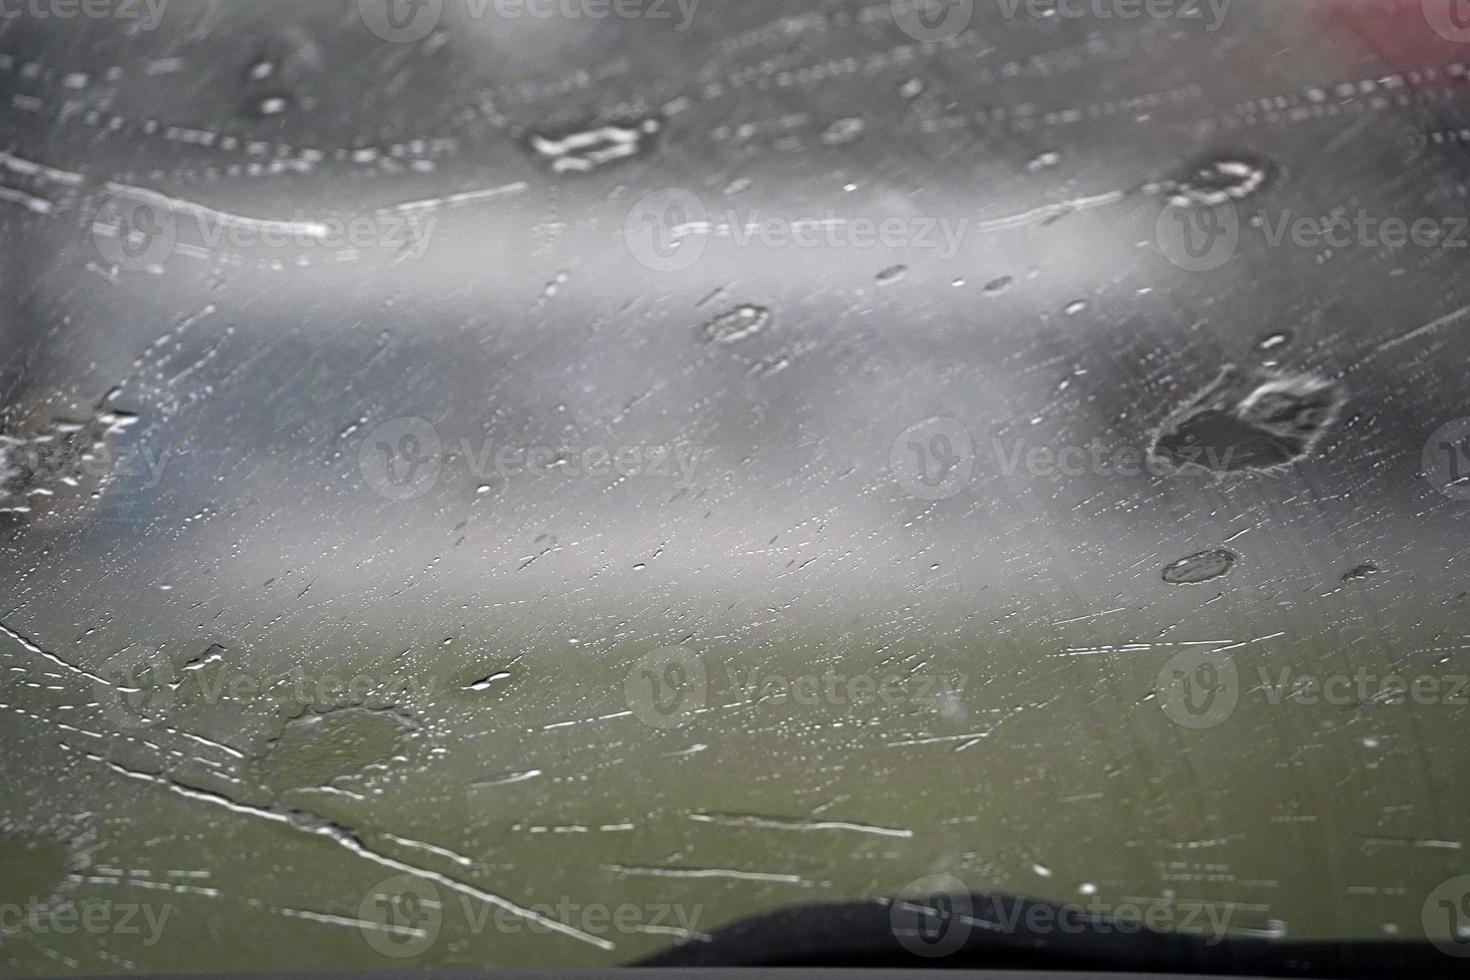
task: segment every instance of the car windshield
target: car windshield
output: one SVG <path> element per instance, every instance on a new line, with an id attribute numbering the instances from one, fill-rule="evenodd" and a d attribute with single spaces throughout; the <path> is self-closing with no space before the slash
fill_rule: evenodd
<path id="1" fill-rule="evenodd" d="M 1424 944 L 1449 967 L 1469 953 L 1466 515 L 1470 515 L 1466 147 L 1470 139 L 1470 7 L 1459 0 L 252 0 L 0 0 L 0 740 L 0 970 L 9 975 L 606 966 L 677 954 L 731 961 L 722 931 L 773 910 L 968 903 L 957 934 L 895 928 L 893 941 L 934 963 L 967 942 L 984 896 L 1020 896 L 1207 942 Z"/>

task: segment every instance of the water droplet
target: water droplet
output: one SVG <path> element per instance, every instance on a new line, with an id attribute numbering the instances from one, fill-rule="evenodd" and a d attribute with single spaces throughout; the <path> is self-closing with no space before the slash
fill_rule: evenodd
<path id="1" fill-rule="evenodd" d="M 1083 312 L 1087 309 L 1088 305 L 1086 301 L 1079 300 L 1071 303 L 1065 308 L 1064 313 L 1068 316 L 1074 316 Z"/>
<path id="2" fill-rule="evenodd" d="M 1055 151 L 1047 151 L 1040 154 L 1029 162 L 1026 166 L 1027 171 L 1034 172 L 1052 167 L 1058 164 L 1061 158 L 1060 152 Z"/>
<path id="3" fill-rule="evenodd" d="M 1155 435 L 1151 456 L 1176 470 L 1202 469 L 1222 473 L 1251 469 L 1264 470 L 1285 466 L 1309 454 L 1322 434 L 1336 419 L 1345 398 L 1339 385 L 1306 375 L 1278 375 L 1227 366 L 1210 386 L 1167 418 Z"/>
<path id="4" fill-rule="evenodd" d="M 550 164 L 553 173 L 586 173 L 600 167 L 648 153 L 653 147 L 654 139 L 663 127 L 661 121 L 652 116 L 633 123 L 623 125 L 611 124 L 591 129 L 573 132 L 557 137 L 532 134 L 528 141 L 532 150 Z"/>
<path id="5" fill-rule="evenodd" d="M 879 272 L 875 278 L 876 283 L 881 286 L 890 285 L 894 284 L 902 280 L 906 275 L 909 268 L 905 265 L 899 264 L 887 268 Z"/>
<path id="6" fill-rule="evenodd" d="M 828 145 L 840 145 L 849 143 L 856 139 L 864 132 L 866 125 L 865 121 L 860 117 L 846 117 L 833 122 L 822 135 L 822 142 Z"/>
<path id="7" fill-rule="evenodd" d="M 1270 175 L 1270 167 L 1237 157 L 1218 157 L 1190 168 L 1182 178 L 1170 178 L 1150 184 L 1145 190 L 1166 196 L 1175 207 L 1205 206 L 1214 207 L 1247 197 L 1263 187 Z"/>
<path id="8" fill-rule="evenodd" d="M 1257 345 L 1257 349 L 1263 351 L 1269 351 L 1289 344 L 1293 339 L 1293 335 L 1289 332 L 1284 331 L 1273 333 L 1262 339 Z"/>
<path id="9" fill-rule="evenodd" d="M 1013 277 L 1009 276 L 1002 276 L 988 282 L 983 288 L 983 292 L 988 295 L 998 295 L 1006 291 L 1013 284 Z"/>
<path id="10" fill-rule="evenodd" d="M 1235 554 L 1225 549 L 1209 549 L 1177 560 L 1164 568 L 1162 577 L 1165 582 L 1176 585 L 1203 583 L 1227 574 L 1238 559 Z"/>
<path id="11" fill-rule="evenodd" d="M 1269 174 L 1268 168 L 1260 164 L 1240 159 L 1220 158 L 1198 165 L 1186 178 L 1166 181 L 1154 186 L 1168 195 L 1171 203 L 1183 207 L 1194 205 L 1215 206 L 1247 197 L 1263 186 Z"/>
<path id="12" fill-rule="evenodd" d="M 111 479 L 112 472 L 100 472 L 105 462 L 115 461 L 117 456 L 107 445 L 109 439 L 137 422 L 136 416 L 113 409 L 98 409 L 88 422 L 57 419 L 30 431 L 0 432 L 0 513 L 30 514 L 33 508 L 25 501 L 38 497 L 52 497 L 64 489 L 77 489 L 85 478 L 98 477 L 105 481 Z"/>
<path id="13" fill-rule="evenodd" d="M 759 333 L 770 324 L 772 317 L 768 308 L 747 304 L 717 318 L 704 326 L 703 330 L 708 342 L 723 345 L 730 345 L 746 339 Z"/>
<path id="14" fill-rule="evenodd" d="M 286 721 L 277 735 L 271 739 L 257 763 L 258 775 L 263 784 L 278 792 L 293 787 L 325 785 L 336 777 L 353 774 L 396 753 L 403 739 L 418 728 L 412 718 L 391 709 L 370 708 L 353 705 L 318 710 L 306 706 L 301 714 Z M 320 690 L 321 685 L 303 684 L 301 693 L 311 697 L 331 692 Z"/>
<path id="15" fill-rule="evenodd" d="M 509 672 L 501 671 L 487 676 L 466 686 L 466 690 L 481 692 L 488 690 L 497 683 L 508 679 L 512 676 Z"/>

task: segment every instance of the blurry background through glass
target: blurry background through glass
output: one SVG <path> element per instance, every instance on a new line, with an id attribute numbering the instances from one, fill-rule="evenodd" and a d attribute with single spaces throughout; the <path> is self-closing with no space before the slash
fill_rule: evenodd
<path id="1" fill-rule="evenodd" d="M 1466 616 L 1467 358 L 1466 32 L 1443 2 L 1160 3 L 1129 19 L 1120 5 L 731 2 L 560 3 L 129 0 L 14 0 L 0 22 L 0 563 L 1 905 L 102 910 L 98 927 L 62 932 L 42 913 L 0 921 L 5 972 L 618 964 L 780 905 L 884 896 L 940 872 L 983 890 L 1220 916 L 1231 935 L 1420 939 L 1465 897 Z"/>

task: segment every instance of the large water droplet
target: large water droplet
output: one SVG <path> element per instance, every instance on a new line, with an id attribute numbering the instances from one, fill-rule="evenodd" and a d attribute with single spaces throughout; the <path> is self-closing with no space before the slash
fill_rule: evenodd
<path id="1" fill-rule="evenodd" d="M 1227 367 L 1210 386 L 1171 415 L 1156 432 L 1151 454 L 1175 470 L 1203 469 L 1220 473 L 1254 469 L 1269 469 L 1289 464 L 1309 454 L 1324 431 L 1335 421 L 1344 399 L 1339 385 L 1307 375 L 1276 375 Z"/>
<path id="2" fill-rule="evenodd" d="M 900 281 L 906 276 L 909 268 L 905 265 L 900 264 L 886 268 L 878 273 L 875 278 L 876 283 L 881 286 L 894 284 Z"/>
<path id="3" fill-rule="evenodd" d="M 1162 577 L 1164 581 L 1175 585 L 1203 583 L 1224 575 L 1229 572 L 1237 560 L 1237 555 L 1225 549 L 1211 549 L 1184 557 L 1163 568 Z"/>
<path id="4" fill-rule="evenodd" d="M 730 345 L 746 339 L 759 333 L 769 325 L 772 319 L 770 311 L 763 307 L 746 304 L 713 320 L 703 328 L 707 341 L 722 345 Z"/>
<path id="5" fill-rule="evenodd" d="M 1246 160 L 1225 157 L 1212 160 L 1196 166 L 1186 177 L 1164 181 L 1155 187 L 1169 195 L 1170 202 L 1181 207 L 1196 205 L 1214 206 L 1245 198 L 1262 187 L 1270 172 L 1264 165 Z"/>

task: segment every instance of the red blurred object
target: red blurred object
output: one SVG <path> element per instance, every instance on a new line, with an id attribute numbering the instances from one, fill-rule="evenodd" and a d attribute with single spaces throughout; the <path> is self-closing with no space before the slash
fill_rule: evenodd
<path id="1" fill-rule="evenodd" d="M 1470 0 L 1371 0 L 1350 0 L 1330 6 L 1324 14 L 1357 36 L 1395 70 L 1411 73 L 1416 69 L 1470 61 Z M 1409 84 L 1417 84 L 1419 79 L 1407 77 Z"/>

